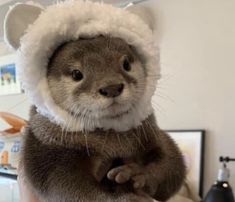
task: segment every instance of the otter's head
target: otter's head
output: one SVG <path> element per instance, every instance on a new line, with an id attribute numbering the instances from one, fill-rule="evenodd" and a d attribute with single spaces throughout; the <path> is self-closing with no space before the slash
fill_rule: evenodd
<path id="1" fill-rule="evenodd" d="M 86 130 L 90 131 L 100 128 L 107 130 L 112 129 L 119 131 L 126 131 L 136 127 L 152 113 L 151 99 L 156 87 L 157 80 L 160 74 L 158 49 L 155 45 L 154 24 L 154 19 L 151 13 L 151 9 L 136 5 L 125 8 L 121 8 L 106 4 L 87 1 L 66 1 L 46 7 L 30 3 L 14 5 L 7 13 L 4 24 L 4 37 L 9 46 L 17 50 L 17 71 L 24 90 L 41 115 L 45 116 L 55 123 L 71 131 L 77 131 Z"/>
<path id="2" fill-rule="evenodd" d="M 146 87 L 146 77 L 147 73 L 143 61 L 137 53 L 135 49 L 129 45 L 122 39 L 105 36 L 99 36 L 94 38 L 80 39 L 76 41 L 69 42 L 64 44 L 57 49 L 52 56 L 49 63 L 47 75 L 49 87 L 52 96 L 56 104 L 76 119 L 86 130 L 95 129 L 93 127 L 110 128 L 114 125 L 121 128 L 122 125 L 118 126 L 119 121 L 126 117 L 132 119 L 136 118 L 130 116 L 138 107 Z M 69 119 L 68 126 L 69 128 Z"/>

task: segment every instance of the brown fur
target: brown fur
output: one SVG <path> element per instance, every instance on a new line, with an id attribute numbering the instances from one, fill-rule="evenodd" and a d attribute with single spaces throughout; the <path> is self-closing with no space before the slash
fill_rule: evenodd
<path id="1" fill-rule="evenodd" d="M 36 194 L 40 196 L 45 202 L 70 202 L 95 201 L 99 202 L 108 201 L 112 202 L 145 201 L 150 201 L 149 197 L 142 197 L 135 193 L 143 192 L 156 199 L 164 201 L 173 195 L 181 186 L 185 176 L 185 168 L 181 153 L 171 138 L 157 127 L 154 115 L 149 116 L 139 127 L 125 132 L 120 132 L 98 128 L 94 131 L 70 132 L 55 124 L 32 109 L 29 125 L 26 130 L 22 156 L 22 162 L 26 179 L 33 188 Z M 135 51 L 122 40 L 105 37 L 98 37 L 92 40 L 71 42 L 59 48 L 51 59 L 48 71 L 49 85 L 54 99 L 59 106 L 69 111 L 72 103 L 76 103 L 80 106 L 84 100 L 79 100 L 83 96 L 95 97 L 94 101 L 102 99 L 97 92 L 97 86 L 101 86 L 107 81 L 124 82 L 129 91 L 129 95 L 126 102 L 137 102 L 132 97 L 138 98 L 140 91 L 144 90 L 146 70 L 141 59 Z M 69 69 L 77 65 L 86 77 L 94 76 L 92 81 L 87 78 L 82 82 L 75 85 L 70 79 Z M 119 70 L 121 60 L 123 55 L 128 55 L 136 73 L 131 75 Z M 107 80 L 110 76 L 113 80 Z M 106 69 L 108 64 L 110 69 Z"/>
<path id="2" fill-rule="evenodd" d="M 131 201 L 126 194 L 132 191 L 129 184 L 123 185 L 114 184 L 110 182 L 98 183 L 96 173 L 98 169 L 94 170 L 95 164 L 102 159 L 102 163 L 105 163 L 104 168 L 109 166 L 108 162 L 113 162 L 118 159 L 125 161 L 131 160 L 143 167 L 143 172 L 146 176 L 148 181 L 144 189 L 148 194 L 159 200 L 165 200 L 177 191 L 181 185 L 184 178 L 184 166 L 180 152 L 172 140 L 162 131 L 157 128 L 153 115 L 144 121 L 142 126 L 134 130 L 122 133 L 118 133 L 114 131 L 102 131 L 100 130 L 87 134 L 87 142 L 89 146 L 89 155 L 86 146 L 86 142 L 83 132 L 74 133 L 68 132 L 63 140 L 61 139 L 62 129 L 58 126 L 52 123 L 46 118 L 36 113 L 31 119 L 29 127 L 27 129 L 23 157 L 23 163 L 25 166 L 25 173 L 28 180 L 43 198 L 53 202 L 60 201 L 62 202 L 67 201 L 116 201 Z"/>

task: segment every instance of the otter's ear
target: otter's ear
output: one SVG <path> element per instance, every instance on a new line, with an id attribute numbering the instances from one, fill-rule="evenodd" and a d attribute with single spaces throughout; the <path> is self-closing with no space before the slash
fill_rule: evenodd
<path id="1" fill-rule="evenodd" d="M 145 23 L 149 25 L 150 28 L 153 32 L 155 29 L 155 18 L 152 10 L 148 7 L 143 5 L 137 4 L 129 4 L 125 9 L 134 14 L 138 15 Z"/>
<path id="2" fill-rule="evenodd" d="M 7 44 L 15 50 L 19 48 L 20 44 L 20 39 L 24 34 L 29 25 L 33 23 L 38 17 L 43 9 L 42 7 L 31 4 L 26 4 L 18 3 L 9 9 L 9 10 L 4 20 L 4 39 Z"/>

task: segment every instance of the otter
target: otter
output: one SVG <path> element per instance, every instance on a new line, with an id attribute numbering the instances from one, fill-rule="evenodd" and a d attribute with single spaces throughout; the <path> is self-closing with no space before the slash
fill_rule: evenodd
<path id="1" fill-rule="evenodd" d="M 145 61 L 133 46 L 126 43 L 123 39 L 106 35 L 94 36 L 96 37 L 82 38 L 64 43 L 56 49 L 50 58 L 47 70 L 47 79 L 50 92 L 55 103 L 61 108 L 69 113 L 73 118 L 77 118 L 83 130 L 79 131 L 70 130 L 70 119 L 67 120 L 67 128 L 57 124 L 45 116 L 37 112 L 36 107 L 31 107 L 30 120 L 25 132 L 21 161 L 22 170 L 26 180 L 39 198 L 47 202 L 84 202 L 89 201 L 106 202 L 152 201 L 151 198 L 161 201 L 166 201 L 179 190 L 185 178 L 185 166 L 180 150 L 171 138 L 158 127 L 154 114 L 150 115 L 137 126 L 127 130 L 125 124 L 134 121 L 133 112 L 137 111 L 148 84 L 146 80 L 148 76 L 153 79 L 145 66 Z"/>

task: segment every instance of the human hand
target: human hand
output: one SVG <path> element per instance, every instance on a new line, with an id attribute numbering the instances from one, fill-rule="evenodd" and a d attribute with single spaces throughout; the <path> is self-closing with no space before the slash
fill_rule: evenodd
<path id="1" fill-rule="evenodd" d="M 23 180 L 22 180 L 20 176 L 18 176 L 18 181 L 20 196 L 20 202 L 39 202 L 39 201 L 34 195 L 27 187 Z"/>

